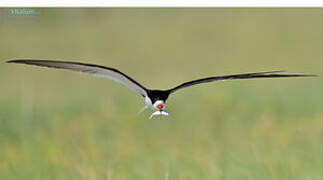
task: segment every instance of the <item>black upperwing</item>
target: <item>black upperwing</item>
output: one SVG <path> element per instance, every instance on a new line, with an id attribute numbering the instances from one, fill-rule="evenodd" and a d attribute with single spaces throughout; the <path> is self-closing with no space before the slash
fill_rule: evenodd
<path id="1" fill-rule="evenodd" d="M 108 67 L 93 64 L 89 64 L 77 62 L 58 61 L 54 60 L 43 60 L 25 59 L 21 59 L 19 60 L 15 60 L 7 61 L 7 63 L 16 63 L 32 65 L 47 67 L 52 68 L 64 69 L 72 71 L 80 72 L 90 74 L 95 76 L 102 77 L 112 80 L 121 84 L 127 87 L 137 93 L 145 97 L 147 96 L 147 89 L 136 81 L 134 80 L 130 77 L 116 69 Z"/>
<path id="2" fill-rule="evenodd" d="M 254 73 L 240 74 L 221 76 L 209 77 L 191 81 L 183 83 L 173 88 L 168 90 L 171 94 L 172 93 L 180 89 L 203 83 L 205 83 L 222 80 L 241 79 L 263 78 L 276 78 L 295 77 L 311 77 L 316 76 L 318 75 L 314 75 L 296 74 L 280 74 L 285 71 L 271 71 L 269 72 L 262 72 Z"/>

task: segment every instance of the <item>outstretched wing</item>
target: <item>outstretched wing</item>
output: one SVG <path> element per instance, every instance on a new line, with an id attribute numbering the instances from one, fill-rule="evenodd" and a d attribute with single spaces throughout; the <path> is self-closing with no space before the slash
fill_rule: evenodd
<path id="1" fill-rule="evenodd" d="M 171 94 L 172 93 L 180 89 L 203 83 L 205 83 L 222 80 L 238 79 L 242 79 L 261 78 L 276 78 L 295 77 L 308 77 L 315 76 L 317 75 L 313 75 L 295 74 L 279 74 L 285 71 L 271 71 L 269 72 L 262 72 L 254 73 L 240 74 L 221 76 L 209 77 L 191 81 L 183 83 L 173 88 L 168 90 Z"/>
<path id="2" fill-rule="evenodd" d="M 55 60 L 37 60 L 25 59 L 21 59 L 19 60 L 15 60 L 7 61 L 7 63 L 16 63 L 32 65 L 41 66 L 52 68 L 65 69 L 67 70 L 79 72 L 86 73 L 100 77 L 103 77 L 112 80 L 121 84 L 127 87 L 137 93 L 145 97 L 147 96 L 147 89 L 137 82 L 125 74 L 116 69 L 108 67 L 98 65 L 82 63 L 78 62 L 54 61 Z"/>

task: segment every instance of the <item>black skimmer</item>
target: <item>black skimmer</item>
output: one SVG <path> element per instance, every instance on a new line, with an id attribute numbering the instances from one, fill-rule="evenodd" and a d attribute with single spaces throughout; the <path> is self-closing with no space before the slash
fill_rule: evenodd
<path id="1" fill-rule="evenodd" d="M 285 71 L 275 71 L 263 72 L 240 74 L 229 75 L 221 76 L 216 76 L 199 79 L 183 83 L 173 88 L 166 90 L 162 90 L 148 89 L 130 77 L 120 71 L 116 69 L 99 65 L 75 62 L 48 60 L 21 59 L 20 59 L 18 60 L 11 60 L 6 63 L 15 63 L 32 65 L 41 66 L 52 68 L 64 69 L 68 70 L 73 71 L 91 74 L 95 76 L 106 78 L 117 82 L 127 87 L 133 91 L 139 94 L 143 97 L 145 101 L 145 105 L 139 112 L 139 113 L 148 108 L 155 110 L 156 111 L 151 114 L 150 118 L 156 115 L 168 115 L 168 113 L 164 110 L 166 106 L 166 102 L 170 94 L 184 88 L 199 84 L 222 80 L 239 79 L 264 78 L 273 78 L 296 77 L 306 77 L 315 76 L 317 75 L 295 74 L 281 74 Z"/>

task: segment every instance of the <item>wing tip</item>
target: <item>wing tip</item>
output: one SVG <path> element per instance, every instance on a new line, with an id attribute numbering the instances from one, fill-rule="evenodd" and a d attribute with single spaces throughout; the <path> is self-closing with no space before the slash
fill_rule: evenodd
<path id="1" fill-rule="evenodd" d="M 303 74 L 305 75 L 300 75 L 300 77 L 319 77 L 319 75 L 315 74 Z"/>
<path id="2" fill-rule="evenodd" d="M 18 59 L 16 60 L 9 60 L 5 62 L 8 63 L 24 63 L 29 60 Z"/>
<path id="3" fill-rule="evenodd" d="M 14 63 L 18 60 L 7 60 L 6 63 Z"/>
<path id="4" fill-rule="evenodd" d="M 292 77 L 319 77 L 319 75 L 315 74 L 288 74 L 287 72 L 286 70 L 276 70 L 278 71 L 274 71 L 262 72 L 262 74 L 271 75 L 269 74 L 276 75 L 284 75 Z M 287 73 L 287 74 L 278 74 L 280 73 Z"/>
<path id="5" fill-rule="evenodd" d="M 46 60 L 30 59 L 15 59 L 13 60 L 7 60 L 6 63 L 10 63 L 25 64 L 32 64 L 36 65 L 36 63 L 43 62 L 55 62 L 51 60 Z"/>

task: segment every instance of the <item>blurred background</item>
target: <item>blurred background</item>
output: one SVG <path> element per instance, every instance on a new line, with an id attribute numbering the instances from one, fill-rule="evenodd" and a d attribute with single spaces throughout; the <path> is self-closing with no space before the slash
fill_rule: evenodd
<path id="1" fill-rule="evenodd" d="M 308 179 L 323 179 L 323 107 L 322 103 L 323 27 L 323 10 L 319 9 L 213 8 L 198 9 L 154 8 L 142 9 L 138 8 L 56 9 L 22 9 L 0 9 L 0 168 L 0 179 L 148 179 Z M 217 82 L 192 87 L 171 95 L 166 108 L 170 116 L 148 120 L 151 110 L 136 114 L 145 103 L 140 96 L 112 81 L 87 75 L 59 70 L 4 63 L 7 61 L 20 58 L 74 61 L 97 64 L 118 68 L 148 88 L 167 89 L 186 81 L 208 76 L 264 71 L 285 70 L 291 73 L 310 73 L 322 76 L 317 78 L 266 79 Z"/>

